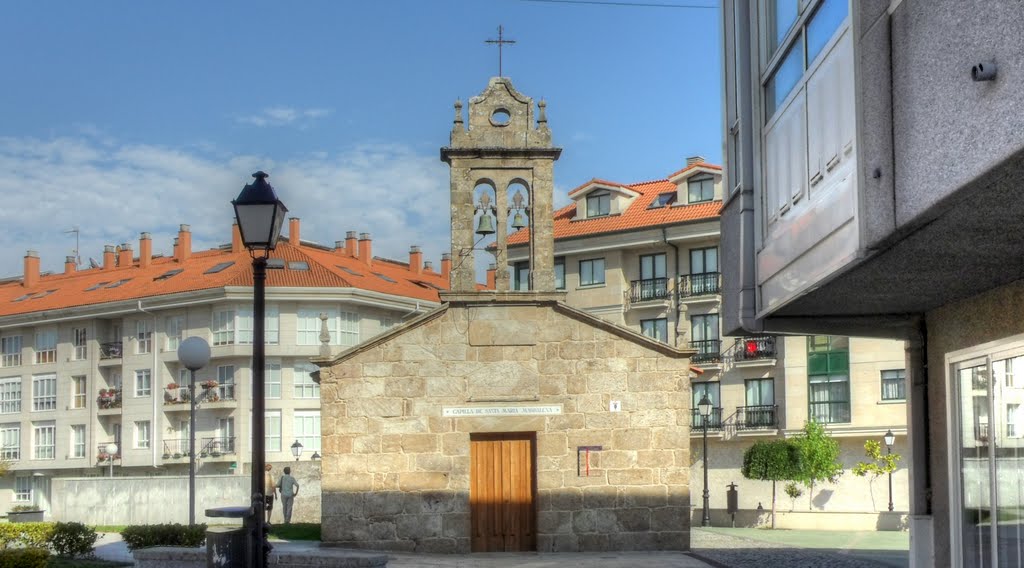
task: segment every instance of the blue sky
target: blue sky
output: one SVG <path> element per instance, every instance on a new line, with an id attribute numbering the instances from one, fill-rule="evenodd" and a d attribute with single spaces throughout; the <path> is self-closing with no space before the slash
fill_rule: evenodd
<path id="1" fill-rule="evenodd" d="M 79 226 L 82 260 L 101 257 L 103 244 L 135 243 L 143 230 L 154 234 L 154 251 L 168 253 L 179 223 L 191 224 L 197 249 L 228 241 L 232 212 L 229 204 L 256 169 L 265 169 L 282 199 L 303 223 L 303 238 L 331 244 L 349 229 L 373 234 L 375 254 L 404 259 L 411 244 L 422 245 L 427 258 L 435 261 L 448 250 L 447 167 L 437 158 L 451 127 L 453 101 L 477 95 L 497 72 L 497 49 L 484 44 L 501 24 L 515 45 L 504 48 L 504 72 L 525 95 L 547 100 L 549 124 L 563 155 L 554 168 L 559 204 L 566 191 L 594 177 L 630 182 L 663 177 L 681 167 L 686 156 L 698 154 L 721 163 L 719 10 L 500 0 L 296 1 L 292 2 L 11 2 L 0 5 L 0 65 L 6 74 L 0 93 L 0 192 L 8 203 L 0 211 L 0 275 L 18 275 L 26 249 L 39 250 L 44 270 L 59 270 L 75 245 L 65 230 Z M 714 4 L 713 0 L 624 0 L 631 3 Z"/>

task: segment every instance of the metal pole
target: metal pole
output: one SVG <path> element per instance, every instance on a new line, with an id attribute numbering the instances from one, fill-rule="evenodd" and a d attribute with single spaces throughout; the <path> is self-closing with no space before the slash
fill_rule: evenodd
<path id="1" fill-rule="evenodd" d="M 196 415 L 195 385 L 196 381 L 196 372 L 194 369 L 189 371 L 191 376 L 189 388 L 190 402 L 190 409 L 189 470 L 189 527 L 195 526 L 195 441 Z"/>
<path id="2" fill-rule="evenodd" d="M 112 478 L 113 476 L 113 455 L 108 455 L 109 471 L 109 477 Z"/>
<path id="3" fill-rule="evenodd" d="M 888 509 L 891 513 L 894 509 L 893 502 L 892 477 L 892 472 L 889 470 L 888 474 L 889 496 Z M 887 446 L 887 454 L 891 456 L 891 446 Z"/>
<path id="4" fill-rule="evenodd" d="M 265 365 L 265 286 L 267 258 L 261 256 L 253 258 L 254 294 L 253 388 L 252 467 L 252 501 L 254 520 L 253 551 L 252 558 L 254 568 L 264 568 L 269 550 L 265 537 Z"/>
<path id="5" fill-rule="evenodd" d="M 705 527 L 710 526 L 709 501 L 708 476 L 707 441 L 707 437 L 709 416 L 704 416 L 703 431 L 703 479 L 704 483 L 703 490 L 703 512 L 701 525 Z"/>

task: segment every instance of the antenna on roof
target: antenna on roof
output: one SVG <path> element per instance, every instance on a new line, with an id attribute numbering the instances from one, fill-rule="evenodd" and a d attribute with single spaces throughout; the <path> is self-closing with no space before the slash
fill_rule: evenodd
<path id="1" fill-rule="evenodd" d="M 75 225 L 70 230 L 64 231 L 64 234 L 74 233 L 76 242 L 76 245 L 73 251 L 75 258 L 76 266 L 81 266 L 80 251 L 80 241 L 79 243 L 80 231 L 79 226 Z"/>

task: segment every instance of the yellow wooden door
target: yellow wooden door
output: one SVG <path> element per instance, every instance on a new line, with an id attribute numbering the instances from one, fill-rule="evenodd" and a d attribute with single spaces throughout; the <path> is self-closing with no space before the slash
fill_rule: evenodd
<path id="1" fill-rule="evenodd" d="M 475 552 L 497 552 L 536 551 L 535 472 L 535 433 L 508 433 L 504 434 L 471 434 L 471 486 L 470 499 L 472 532 L 471 549 Z"/>

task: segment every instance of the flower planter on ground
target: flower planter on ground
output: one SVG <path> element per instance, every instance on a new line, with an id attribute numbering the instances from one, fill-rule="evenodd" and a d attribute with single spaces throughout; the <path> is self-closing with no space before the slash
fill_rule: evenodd
<path id="1" fill-rule="evenodd" d="M 12 523 L 42 522 L 45 511 L 41 510 L 32 510 L 28 511 L 8 511 L 8 521 Z"/>

